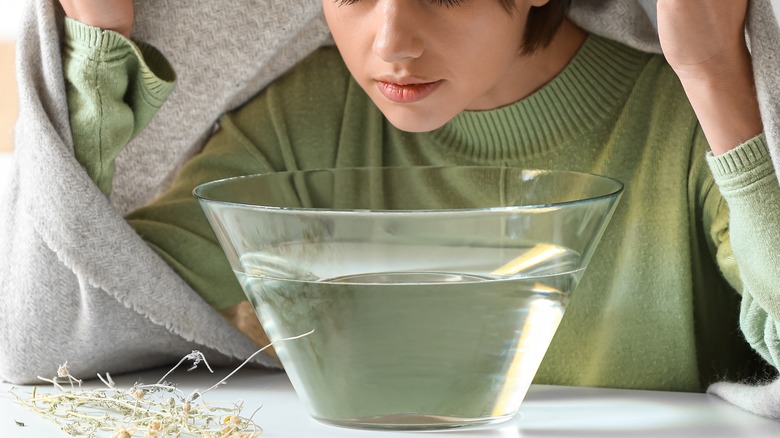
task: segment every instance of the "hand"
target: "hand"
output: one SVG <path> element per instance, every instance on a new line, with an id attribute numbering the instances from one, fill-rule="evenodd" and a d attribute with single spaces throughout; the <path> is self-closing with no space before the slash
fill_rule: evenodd
<path id="1" fill-rule="evenodd" d="M 129 38 L 132 31 L 134 13 L 133 4 L 133 0 L 59 0 L 62 6 L 66 15 L 73 19 L 88 25 L 98 27 L 102 29 L 115 31 Z"/>
<path id="2" fill-rule="evenodd" d="M 762 128 L 755 90 L 751 59 L 745 40 L 745 22 L 750 0 L 657 0 L 658 29 L 661 46 L 666 59 L 678 76 L 696 113 L 713 152 L 717 154 L 730 150 L 760 133 Z"/>

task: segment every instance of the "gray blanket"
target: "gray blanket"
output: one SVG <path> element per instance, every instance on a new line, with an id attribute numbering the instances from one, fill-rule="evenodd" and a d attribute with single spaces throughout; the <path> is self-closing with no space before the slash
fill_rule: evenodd
<path id="1" fill-rule="evenodd" d="M 154 45 L 167 55 L 180 76 L 177 88 L 147 129 L 119 156 L 112 197 L 108 200 L 91 181 L 73 156 L 60 56 L 61 17 L 52 0 L 30 0 L 28 4 L 18 44 L 18 79 L 20 90 L 20 115 L 16 130 L 16 158 L 10 184 L 0 200 L 0 378 L 13 382 L 35 382 L 38 375 L 52 376 L 58 365 L 68 360 L 73 375 L 92 377 L 98 372 L 118 373 L 172 362 L 193 349 L 201 349 L 213 363 L 226 364 L 248 357 L 256 348 L 202 300 L 127 226 L 122 214 L 142 205 L 166 187 L 181 164 L 198 151 L 220 114 L 239 105 L 316 47 L 331 42 L 320 12 L 320 0 L 234 0 L 227 9 L 222 2 L 139 1 L 134 37 Z M 760 104 L 775 168 L 780 169 L 780 34 L 769 0 L 753 0 L 748 27 Z M 646 51 L 659 51 L 654 24 L 654 0 L 575 0 L 571 17 L 584 28 Z M 709 390 L 755 413 L 780 418 L 780 383 L 763 387 L 721 382 Z M 270 365 L 268 359 L 259 358 L 256 365 Z"/>

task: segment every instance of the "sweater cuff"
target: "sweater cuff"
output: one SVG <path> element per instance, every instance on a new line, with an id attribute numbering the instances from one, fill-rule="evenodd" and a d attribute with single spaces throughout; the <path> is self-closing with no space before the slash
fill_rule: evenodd
<path id="1" fill-rule="evenodd" d="M 140 42 L 133 41 L 116 32 L 84 24 L 76 20 L 65 17 L 65 46 L 72 56 L 99 62 L 108 62 L 132 55 L 138 59 L 140 78 L 143 85 L 144 97 L 150 104 L 158 107 L 162 104 L 174 88 L 176 79 L 175 71 L 165 57 L 153 46 Z"/>
<path id="2" fill-rule="evenodd" d="M 736 191 L 749 186 L 768 177 L 775 178 L 774 171 L 765 134 L 762 133 L 740 145 L 732 150 L 715 157 L 711 152 L 707 152 L 707 161 L 715 181 L 722 192 Z"/>

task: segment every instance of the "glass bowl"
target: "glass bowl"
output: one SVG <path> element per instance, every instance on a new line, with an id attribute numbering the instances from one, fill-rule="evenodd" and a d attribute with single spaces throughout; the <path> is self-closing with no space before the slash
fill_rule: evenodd
<path id="1" fill-rule="evenodd" d="M 514 417 L 561 320 L 571 296 L 621 196 L 623 184 L 611 178 L 585 173 L 493 167 L 409 167 L 405 168 L 353 168 L 284 172 L 226 179 L 201 185 L 194 192 L 266 333 L 272 341 L 312 332 L 304 337 L 274 345 L 295 390 L 313 418 L 326 423 L 356 428 L 389 429 L 438 429 L 496 423 Z"/>

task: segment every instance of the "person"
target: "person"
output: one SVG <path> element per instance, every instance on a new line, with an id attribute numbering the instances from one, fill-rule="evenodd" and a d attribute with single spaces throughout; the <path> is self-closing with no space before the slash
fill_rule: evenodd
<path id="1" fill-rule="evenodd" d="M 585 298 L 572 303 L 536 377 L 536 383 L 691 391 L 701 391 L 714 381 L 773 376 L 779 360 L 776 254 L 780 196 L 761 123 L 744 31 L 748 0 L 709 3 L 677 0 L 658 0 L 658 29 L 664 56 L 648 54 L 584 31 L 566 17 L 568 0 L 361 0 L 322 0 L 322 8 L 335 45 L 317 50 L 244 105 L 224 115 L 203 149 L 184 166 L 167 192 L 127 216 L 127 222 L 201 297 L 259 345 L 267 341 L 191 193 L 197 184 L 224 177 L 298 169 L 374 165 L 480 164 L 575 170 L 609 175 L 625 183 L 625 194 L 576 293 Z M 111 194 L 114 159 L 143 127 L 172 88 L 174 69 L 152 48 L 127 38 L 132 32 L 132 1 L 113 7 L 88 8 L 90 1 L 60 0 L 67 15 L 64 61 L 75 156 L 104 193 Z"/>

